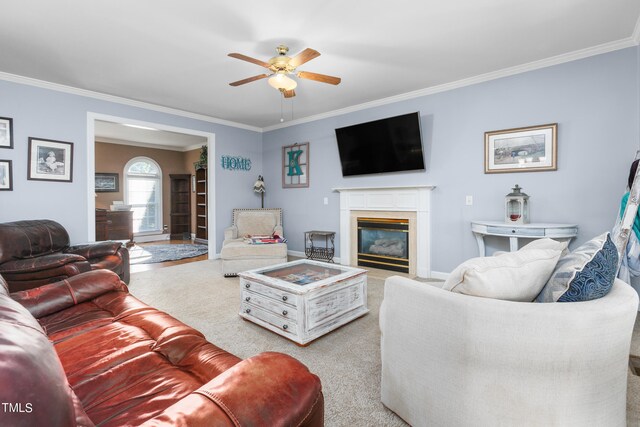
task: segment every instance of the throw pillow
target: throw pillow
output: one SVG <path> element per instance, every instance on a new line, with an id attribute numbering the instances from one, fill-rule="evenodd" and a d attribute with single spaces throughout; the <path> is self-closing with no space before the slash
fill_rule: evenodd
<path id="1" fill-rule="evenodd" d="M 616 248 L 607 232 L 585 243 L 572 252 L 560 259 L 548 282 L 535 300 L 539 302 L 563 302 L 586 301 L 602 297 L 610 291 L 617 273 L 618 256 Z"/>
<path id="2" fill-rule="evenodd" d="M 561 250 L 549 249 L 531 249 L 529 250 L 506 253 L 497 257 L 483 257 L 473 258 L 463 263 L 452 272 L 445 282 L 443 289 L 468 295 L 514 301 L 531 302 L 544 286 L 551 274 L 561 254 Z"/>
<path id="3" fill-rule="evenodd" d="M 561 256 L 563 256 L 569 253 L 567 241 L 563 242 L 559 241 L 549 238 L 542 238 L 540 239 L 536 239 L 525 245 L 518 250 L 520 251 L 524 250 L 537 249 L 549 249 L 558 250 L 562 251 Z M 502 256 L 511 252 L 505 251 L 496 251 L 492 256 Z"/>
<path id="4" fill-rule="evenodd" d="M 557 250 L 561 251 L 563 256 L 569 253 L 568 249 L 568 241 L 559 241 L 549 238 L 544 238 L 540 239 L 536 239 L 523 246 L 518 250 L 543 249 L 550 249 Z"/>

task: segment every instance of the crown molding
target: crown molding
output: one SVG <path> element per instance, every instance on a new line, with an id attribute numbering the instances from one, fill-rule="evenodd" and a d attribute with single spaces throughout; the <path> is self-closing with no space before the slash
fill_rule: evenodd
<path id="1" fill-rule="evenodd" d="M 189 146 L 183 147 L 182 151 L 186 152 L 188 151 L 199 150 L 201 149 L 203 145 L 206 145 L 206 143 L 204 144 L 195 144 Z"/>
<path id="2" fill-rule="evenodd" d="M 640 35 L 640 17 L 632 37 L 587 48 L 516 66 L 440 85 L 405 93 L 328 112 L 298 119 L 262 128 L 263 132 L 276 130 L 323 119 L 343 115 L 362 110 L 381 106 L 415 98 L 443 92 L 497 79 L 557 65 L 630 47 L 640 44 L 637 40 Z"/>
<path id="3" fill-rule="evenodd" d="M 631 38 L 637 46 L 638 45 L 640 44 L 640 16 L 639 16 L 633 31 Z"/>
<path id="4" fill-rule="evenodd" d="M 57 91 L 125 105 L 154 111 L 197 120 L 227 126 L 258 132 L 262 132 L 262 128 L 199 114 L 186 111 L 130 99 L 107 94 L 50 82 L 3 72 L 0 72 L 0 80 L 3 80 L 26 85 Z"/>
<path id="5" fill-rule="evenodd" d="M 180 146 L 176 146 L 162 145 L 135 141 L 116 139 L 118 138 L 96 137 L 95 141 L 101 143 L 102 143 L 131 146 L 137 147 L 163 150 L 181 152 L 186 152 L 202 148 L 202 144 L 197 144 L 184 147 Z"/>
<path id="6" fill-rule="evenodd" d="M 247 130 L 262 133 L 359 111 L 464 87 L 573 61 L 630 47 L 640 45 L 640 16 L 637 21 L 632 35 L 627 38 L 563 54 L 540 60 L 460 80 L 380 99 L 290 121 L 262 128 L 172 108 L 102 93 L 3 72 L 0 72 L 0 80 L 8 81 L 101 100 L 145 109 L 173 115 Z M 155 146 L 151 148 L 177 150 L 181 151 L 185 147 L 168 148 L 161 146 Z M 128 141 L 124 141 L 130 145 L 135 145 Z M 111 143 L 124 143 L 120 141 Z"/>

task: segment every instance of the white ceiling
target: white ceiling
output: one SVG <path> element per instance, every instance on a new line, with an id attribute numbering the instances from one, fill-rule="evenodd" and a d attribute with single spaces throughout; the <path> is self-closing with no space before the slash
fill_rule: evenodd
<path id="1" fill-rule="evenodd" d="M 101 142 L 152 148 L 182 151 L 198 149 L 207 144 L 207 138 L 201 136 L 156 129 L 152 127 L 143 128 L 138 125 L 124 124 L 99 120 L 95 120 L 94 133 L 96 141 Z"/>
<path id="2" fill-rule="evenodd" d="M 237 87 L 228 86 L 230 82 L 263 73 L 264 68 L 226 56 L 235 51 L 264 61 L 275 55 L 275 47 L 282 42 L 290 46 L 292 55 L 309 46 L 323 54 L 298 69 L 342 77 L 342 84 L 334 86 L 307 80 L 299 81 L 295 99 L 283 101 L 285 119 L 301 119 L 430 88 L 563 55 L 572 58 L 638 44 L 639 0 L 365 0 L 309 2 L 303 1 L 258 1 L 92 0 L 3 0 L 0 18 L 0 73 L 0 78 L 15 79 L 16 75 L 157 105 L 261 128 L 280 125 L 281 94 L 262 80 Z"/>

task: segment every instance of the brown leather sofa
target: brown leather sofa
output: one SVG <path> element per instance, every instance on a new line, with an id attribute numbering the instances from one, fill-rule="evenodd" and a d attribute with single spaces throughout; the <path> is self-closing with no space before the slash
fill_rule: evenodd
<path id="1" fill-rule="evenodd" d="M 27 220 L 0 224 L 0 272 L 8 284 L 11 292 L 27 289 L 65 279 L 82 272 L 104 268 L 115 272 L 125 283 L 129 283 L 129 252 L 120 242 L 101 242 L 84 245 L 70 246 L 69 235 L 63 226 L 53 220 Z"/>
<path id="2" fill-rule="evenodd" d="M 324 402 L 319 379 L 297 360 L 284 354 L 268 352 L 243 360 L 207 342 L 203 335 L 165 313 L 146 305 L 132 296 L 117 275 L 107 270 L 97 270 L 76 275 L 66 280 L 11 294 L 0 276 L 0 402 L 7 403 L 5 410 L 0 410 L 0 426 L 84 426 L 323 426 Z"/>

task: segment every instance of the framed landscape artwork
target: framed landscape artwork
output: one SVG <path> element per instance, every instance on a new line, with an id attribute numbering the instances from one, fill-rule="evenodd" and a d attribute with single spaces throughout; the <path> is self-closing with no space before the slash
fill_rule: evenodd
<path id="1" fill-rule="evenodd" d="M 282 160 L 283 164 L 282 177 L 282 188 L 298 188 L 309 187 L 309 142 L 299 144 L 298 143 L 291 145 L 282 147 Z"/>
<path id="2" fill-rule="evenodd" d="M 29 137 L 28 167 L 28 179 L 32 180 L 72 182 L 73 152 L 73 143 Z"/>
<path id="3" fill-rule="evenodd" d="M 0 117 L 0 148 L 13 148 L 13 138 L 12 119 L 8 118 Z"/>
<path id="4" fill-rule="evenodd" d="M 544 125 L 487 132 L 485 134 L 485 173 L 528 172 L 557 170 L 557 123 Z"/>
<path id="5" fill-rule="evenodd" d="M 12 160 L 0 160 L 0 191 L 12 191 Z"/>
<path id="6" fill-rule="evenodd" d="M 119 192 L 119 177 L 118 173 L 95 173 L 95 192 Z"/>

